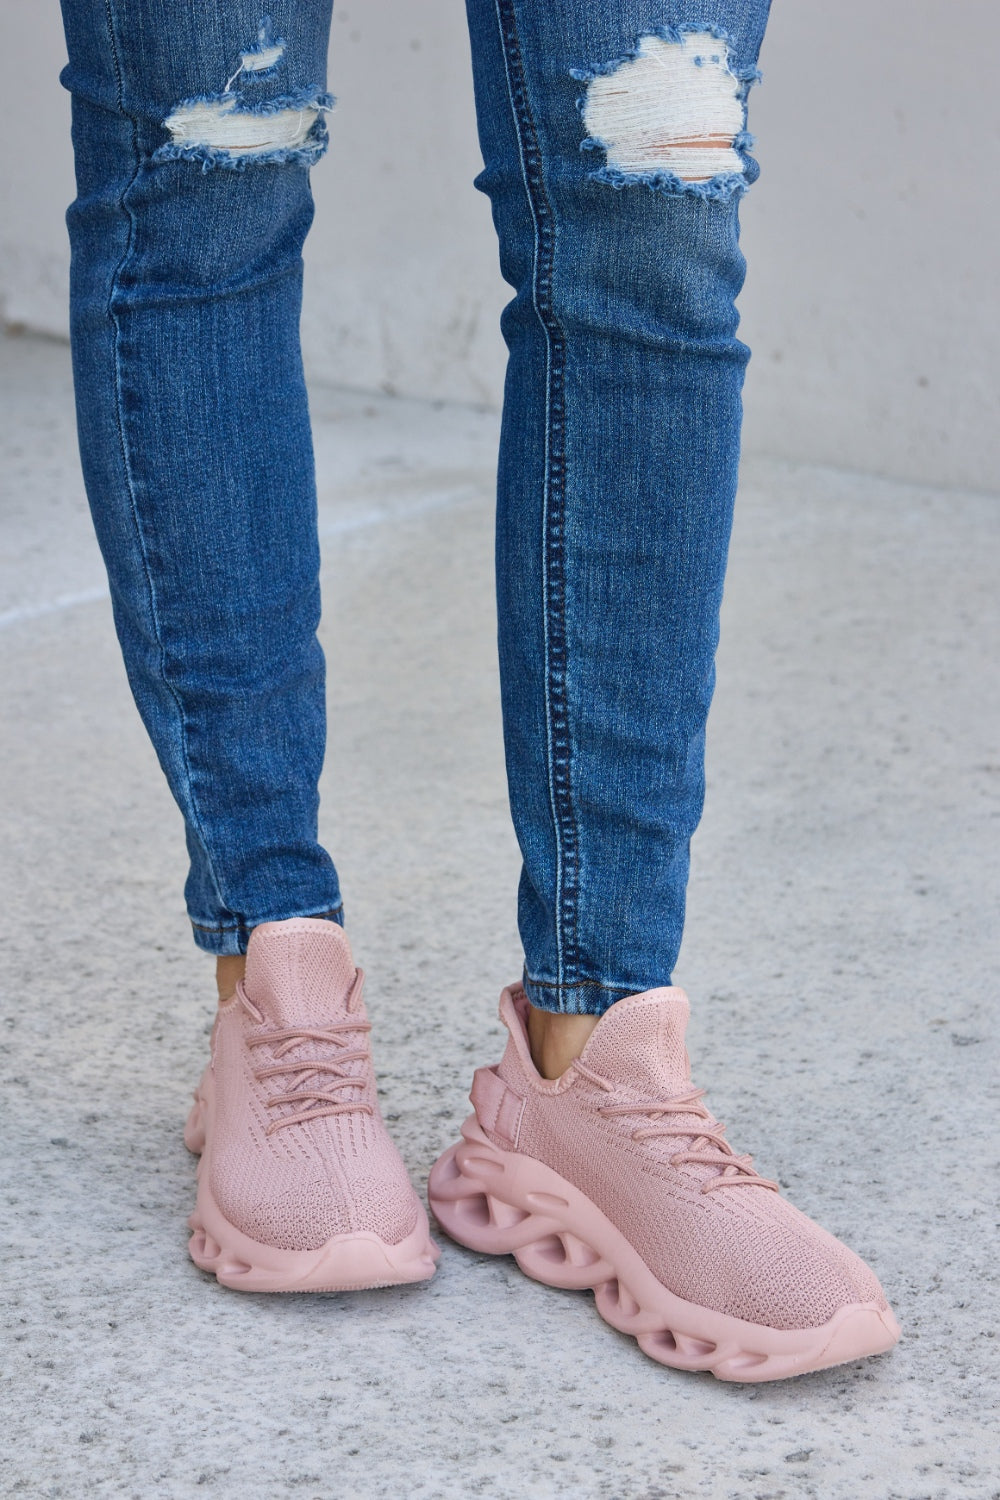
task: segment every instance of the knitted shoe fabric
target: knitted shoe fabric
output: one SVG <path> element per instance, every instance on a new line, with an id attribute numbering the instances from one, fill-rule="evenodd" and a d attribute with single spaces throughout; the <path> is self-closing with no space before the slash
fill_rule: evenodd
<path id="1" fill-rule="evenodd" d="M 200 1154 L 197 1204 L 191 1219 L 190 1257 L 225 1285 L 253 1291 L 340 1290 L 416 1281 L 431 1277 L 438 1252 L 430 1239 L 427 1218 L 380 1114 L 368 1040 L 370 1028 L 361 995 L 363 974 L 355 968 L 344 930 L 328 920 L 295 919 L 256 927 L 250 937 L 245 978 L 219 1010 L 212 1037 L 211 1060 L 198 1087 L 184 1135 L 189 1149 Z"/>
<path id="2" fill-rule="evenodd" d="M 709 1370 L 721 1379 L 755 1382 L 782 1378 L 888 1350 L 900 1333 L 876 1277 L 858 1257 L 780 1196 L 776 1185 L 757 1175 L 749 1157 L 736 1155 L 692 1084 L 684 1040 L 689 1004 L 680 988 L 657 989 L 619 1001 L 602 1017 L 578 1060 L 556 1081 L 543 1080 L 532 1063 L 526 1029 L 528 1000 L 517 986 L 502 993 L 500 1014 L 511 1035 L 500 1065 L 476 1071 L 471 1096 L 475 1112 L 464 1124 L 461 1139 L 432 1168 L 428 1193 L 434 1213 L 449 1236 L 480 1252 L 512 1253 L 525 1273 L 552 1286 L 594 1289 L 598 1311 L 616 1328 L 634 1335 L 647 1355 L 675 1368 Z"/>

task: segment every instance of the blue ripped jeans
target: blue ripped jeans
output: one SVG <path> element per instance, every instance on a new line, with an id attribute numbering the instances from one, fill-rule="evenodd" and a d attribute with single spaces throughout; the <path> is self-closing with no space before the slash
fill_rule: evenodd
<path id="1" fill-rule="evenodd" d="M 599 1014 L 622 996 L 669 982 L 682 932 L 690 840 L 702 809 L 704 740 L 736 476 L 746 348 L 737 340 L 735 301 L 743 280 L 737 201 L 755 174 L 744 118 L 769 0 L 610 0 L 468 0 L 479 131 L 503 274 L 515 291 L 501 322 L 509 353 L 499 464 L 497 530 L 499 649 L 510 804 L 523 858 L 518 914 L 530 1000 L 546 1009 Z M 198 945 L 217 954 L 242 952 L 254 925 L 295 915 L 343 916 L 337 874 L 316 833 L 325 719 L 313 457 L 299 342 L 303 242 L 312 218 L 309 169 L 324 151 L 329 0 L 271 0 L 268 18 L 247 0 L 64 0 L 78 195 L 68 214 L 72 246 L 72 342 L 83 467 L 131 688 L 185 821 L 191 867 L 185 894 Z"/>

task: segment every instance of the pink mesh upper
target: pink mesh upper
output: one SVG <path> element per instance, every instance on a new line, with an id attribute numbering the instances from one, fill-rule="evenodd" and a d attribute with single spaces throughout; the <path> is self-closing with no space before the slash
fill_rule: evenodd
<path id="1" fill-rule="evenodd" d="M 616 1003 L 599 1022 L 580 1059 L 585 1073 L 573 1066 L 554 1084 L 541 1079 L 531 1064 L 524 1024 L 527 1002 L 519 991 L 504 991 L 500 1014 L 512 1032 L 498 1075 L 526 1100 L 515 1149 L 545 1163 L 584 1192 L 621 1231 L 667 1288 L 688 1301 L 755 1323 L 781 1329 L 804 1329 L 826 1323 L 840 1307 L 861 1301 L 887 1305 L 876 1277 L 858 1257 L 770 1188 L 751 1182 L 752 1168 L 737 1169 L 720 1148 L 696 1140 L 707 1129 L 719 1130 L 717 1123 L 696 1113 L 636 1111 L 602 1114 L 599 1109 L 668 1100 L 689 1094 L 692 1088 L 684 1038 L 689 1006 L 681 989 L 654 990 Z M 661 1126 L 690 1129 L 690 1136 L 633 1139 L 633 1134 Z M 712 1161 L 671 1165 L 671 1157 L 693 1147 Z M 745 1179 L 737 1185 L 719 1183 L 721 1174 Z M 488 1131 L 497 1145 L 512 1150 L 512 1143 Z"/>
<path id="2" fill-rule="evenodd" d="M 212 1193 L 223 1216 L 251 1239 L 287 1250 L 317 1249 L 338 1233 L 373 1230 L 387 1244 L 397 1244 L 416 1227 L 418 1203 L 404 1167 L 381 1119 L 354 965 L 346 936 L 338 925 L 327 920 L 297 919 L 258 927 L 251 935 L 243 992 L 249 1006 L 236 997 L 221 1008 L 213 1036 L 215 1103 L 210 1168 Z M 308 1089 L 330 1089 L 346 1076 L 358 1082 L 333 1088 L 330 1096 L 344 1109 L 269 1130 L 281 1118 L 321 1110 L 323 1103 L 309 1098 Z M 321 1031 L 336 1027 L 329 1040 L 287 1037 L 281 1042 L 250 1045 L 253 1039 L 297 1029 Z M 267 1106 L 280 1094 L 298 1094 L 296 1102 Z M 253 1074 L 269 1067 L 283 1067 L 277 1075 L 259 1080 Z M 339 1062 L 340 1054 L 365 1050 L 366 1057 Z M 326 1064 L 326 1071 L 309 1071 L 313 1060 Z M 302 1061 L 302 1072 L 281 1066 Z"/>

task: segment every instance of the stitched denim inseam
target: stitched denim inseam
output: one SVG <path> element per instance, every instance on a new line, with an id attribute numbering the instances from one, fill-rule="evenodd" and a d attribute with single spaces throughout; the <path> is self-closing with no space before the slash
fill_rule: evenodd
<path id="1" fill-rule="evenodd" d="M 704 802 L 704 727 L 714 684 L 714 655 L 736 480 L 746 348 L 737 339 L 735 301 L 745 271 L 738 241 L 738 199 L 758 172 L 738 127 L 719 173 L 695 183 L 661 168 L 623 172 L 584 128 L 593 81 L 613 75 L 621 99 L 637 84 L 632 62 L 651 52 L 655 85 L 663 50 L 682 52 L 696 81 L 721 67 L 741 126 L 766 21 L 767 3 L 699 7 L 697 13 L 661 3 L 544 6 L 528 0 L 467 0 L 484 170 L 477 183 L 491 197 L 504 275 L 516 293 L 502 316 L 509 352 L 498 485 L 497 572 L 501 682 L 511 807 L 524 861 L 518 906 L 531 1001 L 551 1009 L 598 1013 L 623 996 L 669 982 L 682 934 L 690 841 Z M 639 104 L 656 121 L 657 100 L 646 95 Z"/>

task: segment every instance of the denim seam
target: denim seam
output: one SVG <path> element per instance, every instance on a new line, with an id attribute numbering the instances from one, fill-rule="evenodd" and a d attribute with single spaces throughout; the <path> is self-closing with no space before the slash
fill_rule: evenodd
<path id="1" fill-rule="evenodd" d="M 522 981 L 522 988 L 533 1006 L 558 1014 L 567 1014 L 601 1016 L 616 1003 L 638 993 L 635 986 L 613 986 L 586 980 L 570 985 L 561 985 L 533 979 L 526 975 Z"/>
<path id="2" fill-rule="evenodd" d="M 238 920 L 231 924 L 207 925 L 196 921 L 189 916 L 189 923 L 195 931 L 218 934 L 247 931 L 263 923 L 259 922 L 254 923 Z M 324 907 L 320 912 L 299 914 L 308 917 L 322 917 L 331 916 L 340 913 L 344 910 L 344 905 L 342 901 L 333 907 Z"/>
<path id="3" fill-rule="evenodd" d="M 580 979 L 566 983 L 543 979 L 529 974 L 525 971 L 523 977 L 523 983 L 534 985 L 540 989 L 551 990 L 584 989 L 595 989 L 623 995 L 629 995 L 638 992 L 626 985 L 617 984 L 609 984 L 593 979 Z"/>
<path id="4" fill-rule="evenodd" d="M 522 55 L 512 0 L 495 0 L 508 92 L 517 140 L 523 181 L 534 227 L 532 303 L 546 340 L 545 472 L 543 498 L 543 606 L 546 730 L 549 768 L 549 791 L 556 850 L 556 959 L 561 982 L 577 968 L 578 868 L 578 837 L 572 803 L 568 701 L 566 692 L 567 654 L 565 569 L 565 495 L 566 491 L 565 406 L 566 345 L 564 332 L 554 311 L 552 296 L 556 231 L 553 212 L 546 194 L 539 141 L 526 90 Z"/>
<path id="5" fill-rule="evenodd" d="M 129 225 L 127 243 L 112 276 L 109 291 L 107 313 L 114 329 L 115 412 L 130 506 L 149 597 L 150 613 L 159 654 L 160 676 L 176 706 L 182 762 L 187 782 L 189 804 L 205 854 L 208 868 L 220 907 L 228 911 L 213 865 L 196 801 L 188 753 L 186 720 L 182 701 L 166 670 L 166 656 L 157 605 L 156 591 L 149 560 L 146 538 L 139 512 L 123 412 L 121 384 L 121 326 L 115 307 L 115 295 L 120 287 L 120 276 L 134 249 L 135 217 L 128 201 L 128 194 L 138 180 L 142 166 L 136 119 L 125 110 L 123 77 L 111 3 L 105 0 L 105 8 L 112 61 L 115 73 L 119 112 L 131 123 L 135 169 L 119 200 L 120 207 L 127 216 Z"/>

